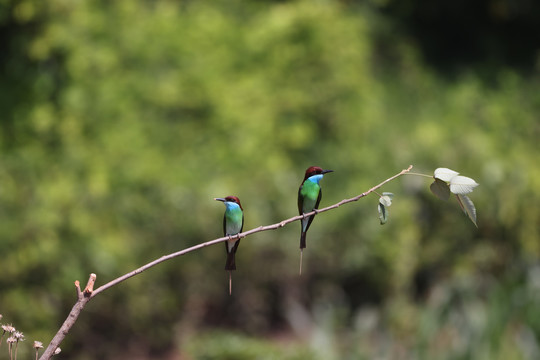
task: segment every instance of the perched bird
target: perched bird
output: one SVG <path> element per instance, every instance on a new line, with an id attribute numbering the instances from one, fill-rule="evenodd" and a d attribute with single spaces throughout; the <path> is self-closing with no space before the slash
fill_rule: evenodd
<path id="1" fill-rule="evenodd" d="M 215 198 L 214 200 L 223 202 L 226 207 L 223 220 L 223 228 L 224 236 L 231 236 L 242 232 L 244 221 L 244 216 L 242 207 L 239 198 L 235 196 L 228 196 L 224 198 Z M 232 270 L 236 270 L 235 258 L 235 254 L 238 248 L 241 239 L 230 239 L 225 242 L 227 257 L 225 266 L 225 270 L 229 271 L 229 294 L 232 294 Z"/>
<path id="2" fill-rule="evenodd" d="M 300 215 L 311 212 L 318 208 L 322 196 L 322 192 L 319 183 L 324 174 L 334 171 L 332 170 L 324 170 L 320 167 L 312 166 L 306 170 L 304 179 L 298 191 L 298 209 Z M 300 263 L 300 275 L 302 268 L 302 253 L 304 248 L 306 248 L 306 234 L 315 216 L 314 214 L 301 220 L 301 231 L 300 248 L 301 252 Z"/>

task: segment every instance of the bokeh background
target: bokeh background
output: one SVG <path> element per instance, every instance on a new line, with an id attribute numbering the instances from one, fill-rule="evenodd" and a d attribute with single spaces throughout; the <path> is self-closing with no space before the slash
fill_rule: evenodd
<path id="1" fill-rule="evenodd" d="M 426 0 L 302 1 L 179 1 L 1 0 L 0 7 L 0 314 L 25 334 L 28 341 L 19 346 L 19 359 L 32 357 L 31 341 L 49 342 L 75 302 L 74 279 L 86 283 L 89 273 L 96 272 L 98 286 L 161 256 L 221 236 L 224 206 L 212 198 L 239 195 L 245 209 L 245 230 L 295 216 L 297 190 L 307 166 L 316 165 L 336 171 L 324 177 L 322 206 L 359 194 L 411 164 L 416 172 L 431 174 L 436 167 L 449 167 L 481 183 L 471 196 L 478 210 L 478 229 L 467 219 L 454 199 L 444 203 L 429 193 L 429 179 L 406 175 L 382 188 L 395 194 L 388 224 L 379 225 L 376 195 L 318 216 L 310 229 L 302 276 L 298 277 L 299 225 L 291 224 L 276 231 L 259 233 L 241 241 L 233 281 L 233 296 L 229 296 L 222 243 L 169 261 L 102 293 L 90 302 L 62 346 L 62 359 L 536 359 L 540 358 L 540 120 L 540 3 L 530 0 L 430 1 Z M 4 344 L 0 357 L 8 356 Z"/>

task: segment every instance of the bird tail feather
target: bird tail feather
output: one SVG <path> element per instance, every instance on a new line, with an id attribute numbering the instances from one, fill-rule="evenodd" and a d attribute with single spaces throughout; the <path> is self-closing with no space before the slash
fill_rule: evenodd
<path id="1" fill-rule="evenodd" d="M 227 258 L 225 266 L 225 270 L 231 271 L 232 270 L 236 270 L 235 258 L 235 254 L 234 251 L 232 251 L 227 253 Z"/>
<path id="2" fill-rule="evenodd" d="M 300 245 L 300 249 L 302 249 L 306 248 L 306 233 L 308 232 L 302 231 L 301 234 Z"/>

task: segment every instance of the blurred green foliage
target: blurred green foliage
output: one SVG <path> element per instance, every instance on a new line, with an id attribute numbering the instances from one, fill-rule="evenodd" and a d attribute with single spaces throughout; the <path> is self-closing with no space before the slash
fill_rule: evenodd
<path id="1" fill-rule="evenodd" d="M 248 336 L 225 332 L 215 331 L 189 340 L 187 347 L 186 352 L 189 357 L 203 360 L 249 360 L 253 359 L 264 360 L 278 360 L 276 359 L 299 360 L 313 358 L 315 355 L 306 350 L 298 349 L 297 346 L 292 346 L 282 339 L 275 339 L 275 344 L 271 345 L 264 341 L 249 338 Z"/>
<path id="2" fill-rule="evenodd" d="M 479 212 L 477 230 L 453 201 L 444 204 L 429 193 L 427 179 L 407 175 L 383 188 L 395 194 L 388 224 L 379 226 L 375 195 L 317 217 L 309 233 L 302 278 L 297 277 L 299 225 L 254 235 L 240 243 L 232 297 L 228 297 L 223 246 L 206 248 L 158 266 L 103 293 L 90 303 L 61 348 L 68 358 L 161 358 L 172 353 L 199 359 L 253 358 L 398 359 L 529 359 L 540 357 L 539 188 L 540 84 L 537 70 L 524 75 L 508 67 L 491 71 L 489 79 L 467 70 L 451 81 L 427 67 L 412 39 L 392 32 L 391 22 L 368 6 L 326 1 L 255 2 L 83 1 L 4 1 L 1 5 L 2 55 L 0 161 L 0 246 L 2 257 L 0 312 L 31 340 L 49 341 L 75 301 L 74 280 L 85 282 L 90 272 L 97 272 L 98 286 L 161 256 L 220 236 L 223 207 L 211 199 L 229 195 L 239 195 L 245 210 L 245 230 L 295 216 L 297 190 L 307 166 L 316 165 L 335 170 L 323 180 L 322 207 L 358 194 L 413 163 L 417 172 L 431 173 L 436 167 L 449 167 L 475 179 L 480 185 L 471 196 Z M 280 338 L 287 338 L 294 350 L 280 349 Z"/>

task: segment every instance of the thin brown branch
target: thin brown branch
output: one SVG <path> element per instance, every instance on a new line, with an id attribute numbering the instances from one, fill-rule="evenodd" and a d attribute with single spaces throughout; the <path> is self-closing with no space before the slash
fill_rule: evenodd
<path id="1" fill-rule="evenodd" d="M 196 250 L 235 238 L 243 238 L 255 233 L 281 228 L 288 224 L 302 219 L 306 217 L 328 211 L 339 207 L 342 205 L 356 201 L 368 195 L 384 185 L 400 176 L 409 172 L 413 167 L 411 164 L 408 168 L 387 179 L 363 193 L 351 198 L 345 199 L 333 205 L 301 215 L 295 216 L 277 223 L 270 225 L 262 226 L 240 233 L 236 235 L 223 237 L 202 243 L 171 254 L 165 255 L 101 286 L 92 291 L 96 278 L 96 274 L 91 274 L 87 285 L 82 293 L 78 281 L 75 282 L 78 296 L 78 300 L 65 321 L 39 360 L 48 360 L 53 356 L 54 352 L 63 340 L 77 319 L 87 302 L 98 294 L 158 264 L 176 257 L 181 256 Z"/>
<path id="2" fill-rule="evenodd" d="M 77 294 L 77 299 L 81 299 L 83 297 L 83 293 L 82 293 L 80 288 L 80 284 L 79 280 L 76 280 L 74 283 L 76 288 Z"/>
<path id="3" fill-rule="evenodd" d="M 89 293 L 85 291 L 81 291 L 79 280 L 75 281 L 75 285 L 77 293 L 77 301 L 70 312 L 68 316 L 40 358 L 40 360 L 51 359 L 55 352 L 78 318 L 83 309 L 91 298 Z M 91 274 L 89 278 L 88 283 L 93 285 L 96 279 L 96 274 Z"/>
<path id="4" fill-rule="evenodd" d="M 91 273 L 90 276 L 86 286 L 83 292 L 85 296 L 89 296 L 92 294 L 94 285 L 96 280 L 96 274 Z"/>

